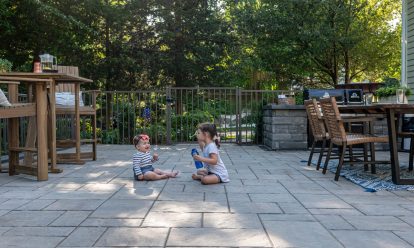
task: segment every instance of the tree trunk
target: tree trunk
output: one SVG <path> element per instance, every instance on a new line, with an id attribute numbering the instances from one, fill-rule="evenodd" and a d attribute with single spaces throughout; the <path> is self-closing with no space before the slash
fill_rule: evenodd
<path id="1" fill-rule="evenodd" d="M 336 86 L 338 83 L 338 64 L 337 53 L 337 49 L 336 42 L 334 42 L 333 47 L 333 68 L 332 77 L 334 86 Z"/>
<path id="2" fill-rule="evenodd" d="M 332 55 L 332 62 L 333 60 L 332 69 L 332 75 L 331 75 L 333 82 L 333 86 L 336 86 L 338 83 L 338 67 L 337 48 L 337 44 L 336 40 L 333 40 L 332 47 L 333 54 Z M 330 25 L 331 29 L 335 31 L 336 29 L 336 21 L 335 23 L 336 12 L 333 10 L 331 10 L 330 21 Z"/>
<path id="3" fill-rule="evenodd" d="M 345 49 L 344 55 L 344 59 L 345 65 L 344 63 L 345 71 L 345 84 L 347 84 L 351 83 L 350 74 L 350 69 L 349 52 L 346 50 Z"/>
<path id="4" fill-rule="evenodd" d="M 110 66 L 109 59 L 107 59 L 111 57 L 110 50 L 110 25 L 109 20 L 107 16 L 105 16 L 105 52 L 106 66 L 107 70 L 106 71 L 106 75 L 105 90 L 107 91 L 111 91 L 112 89 L 111 81 L 112 79 L 111 70 Z M 112 94 L 108 93 L 106 97 L 106 119 L 105 117 L 107 131 L 108 130 L 109 130 L 111 126 L 112 106 Z M 106 0 L 106 6 L 109 7 L 110 3 L 109 4 L 109 0 Z"/>
<path id="5" fill-rule="evenodd" d="M 109 63 L 109 58 L 111 57 L 110 52 L 110 40 L 109 38 L 110 32 L 108 16 L 105 16 L 105 50 L 106 70 L 106 76 L 105 89 L 108 90 L 112 90 L 111 84 L 111 69 Z M 106 0 L 106 6 L 109 7 L 109 0 Z"/>
<path id="6" fill-rule="evenodd" d="M 174 76 L 175 86 L 179 87 L 182 86 L 186 86 L 184 82 L 185 80 L 184 73 L 182 68 L 182 64 L 185 60 L 184 54 L 183 51 L 183 38 L 182 21 L 180 14 L 182 6 L 178 3 L 180 1 L 174 1 L 174 19 L 174 24 L 175 22 L 174 29 L 175 34 L 174 39 L 174 45 L 175 49 L 174 54 Z"/>

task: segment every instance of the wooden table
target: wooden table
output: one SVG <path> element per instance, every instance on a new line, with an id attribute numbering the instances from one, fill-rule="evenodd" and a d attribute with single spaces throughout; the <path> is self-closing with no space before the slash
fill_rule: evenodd
<path id="1" fill-rule="evenodd" d="M 414 114 L 414 104 L 374 104 L 370 105 L 356 105 L 338 106 L 341 113 L 365 114 L 367 115 L 378 114 L 386 116 L 387 122 L 389 139 L 390 153 L 391 163 L 392 177 L 392 181 L 396 184 L 407 184 L 414 185 L 414 178 L 406 179 L 400 177 L 400 167 L 398 153 L 398 145 L 397 141 L 398 135 L 398 128 L 395 121 L 397 116 L 398 117 L 404 114 Z"/>
<path id="2" fill-rule="evenodd" d="M 47 150 L 48 152 L 47 132 L 48 128 L 47 117 L 47 89 L 52 82 L 52 80 L 46 79 L 37 79 L 22 77 L 10 77 L 0 76 L 0 80 L 10 80 L 28 83 L 34 85 L 35 94 L 35 98 L 34 98 L 36 105 L 35 113 L 36 117 L 36 136 L 33 140 L 37 139 L 37 179 L 40 181 L 48 180 L 48 157 Z M 18 121 L 16 122 L 12 122 L 9 128 L 9 133 L 13 136 L 18 137 L 19 131 L 19 125 Z M 9 93 L 9 97 L 12 103 L 13 102 L 17 101 L 17 84 L 14 91 Z M 19 142 L 18 138 L 9 140 L 9 146 L 15 147 L 19 147 Z M 9 174 L 14 174 L 14 171 L 10 171 L 9 170 Z M 18 157 L 17 161 L 10 161 L 13 163 L 18 163 Z M 11 159 L 15 159 L 17 158 L 9 158 Z M 13 170 L 15 169 L 9 168 L 9 169 Z"/>
<path id="3" fill-rule="evenodd" d="M 57 162 L 56 135 L 56 101 L 55 97 L 56 85 L 59 83 L 71 83 L 75 84 L 75 119 L 80 121 L 79 106 L 79 102 L 80 84 L 85 83 L 90 83 L 94 81 L 81 77 L 68 74 L 64 73 L 38 73 L 16 72 L 10 72 L 6 73 L 0 73 L 0 76 L 15 77 L 20 77 L 40 79 L 50 79 L 50 85 L 48 94 L 49 98 L 49 105 L 48 126 L 49 124 L 48 133 L 48 137 L 49 155 L 51 166 L 50 172 L 54 173 L 58 173 L 62 171 L 57 168 Z M 80 142 L 80 123 L 77 122 L 75 132 L 76 137 Z M 79 157 L 78 162 L 80 163 L 80 149 L 76 148 L 76 154 L 79 154 L 79 155 L 75 157 Z"/>

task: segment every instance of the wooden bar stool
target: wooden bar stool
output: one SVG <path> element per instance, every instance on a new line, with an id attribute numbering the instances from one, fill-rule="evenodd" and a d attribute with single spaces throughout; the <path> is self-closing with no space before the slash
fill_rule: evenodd
<path id="1" fill-rule="evenodd" d="M 91 91 L 91 101 L 89 106 L 79 106 L 77 103 L 81 102 L 80 89 L 80 82 L 69 83 L 71 82 L 65 82 L 56 84 L 56 93 L 62 93 L 64 92 L 73 94 L 74 98 L 74 104 L 66 106 L 64 105 L 56 105 L 56 116 L 72 116 L 74 119 L 74 133 L 70 139 L 58 140 L 56 142 L 56 146 L 60 148 L 66 148 L 75 147 L 76 151 L 75 153 L 60 153 L 56 156 L 59 163 L 75 163 L 82 164 L 84 163 L 83 159 L 88 159 L 97 160 L 97 141 L 98 143 L 96 128 L 96 98 L 99 91 Z M 80 130 L 80 125 L 81 117 L 89 117 L 91 122 L 92 130 L 92 137 L 87 139 L 81 139 Z M 78 77 L 79 73 L 78 67 L 72 66 L 58 66 L 57 68 L 59 73 L 64 73 Z M 92 144 L 92 152 L 81 152 L 80 144 Z"/>
<path id="2" fill-rule="evenodd" d="M 0 77 L 0 84 L 8 84 L 8 96 L 10 104 L 0 107 L 0 118 L 4 118 L 8 119 L 8 131 L 9 171 L 9 175 L 13 175 L 20 173 L 32 175 L 36 176 L 39 181 L 48 179 L 47 137 L 47 87 L 50 80 L 44 79 L 16 78 Z M 19 117 L 29 117 L 26 140 L 25 146 L 21 147 L 19 143 Z M 33 101 L 26 103 L 19 102 L 18 97 L 18 86 L 21 82 L 31 83 L 29 85 L 35 87 L 29 89 L 28 99 Z M 20 163 L 19 152 L 24 152 L 25 156 L 22 164 Z M 36 153 L 36 161 L 32 158 Z M 32 91 L 34 93 L 32 98 Z"/>

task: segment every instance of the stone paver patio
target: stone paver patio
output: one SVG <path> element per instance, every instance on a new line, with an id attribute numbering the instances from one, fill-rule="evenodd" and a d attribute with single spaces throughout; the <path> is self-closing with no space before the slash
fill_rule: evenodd
<path id="1" fill-rule="evenodd" d="M 51 174 L 48 182 L 39 182 L 19 176 L 10 177 L 6 174 L 0 174 L 0 247 L 204 247 L 388 247 L 414 247 L 414 192 L 384 192 L 369 193 L 343 178 L 335 182 L 332 174 L 323 175 L 299 161 L 307 158 L 309 152 L 277 152 L 265 151 L 256 146 L 222 145 L 221 155 L 230 173 L 231 183 L 207 186 L 191 180 L 191 173 L 195 170 L 190 155 L 190 149 L 195 145 L 176 145 L 169 147 L 161 147 L 159 167 L 165 169 L 177 169 L 182 172 L 179 178 L 152 182 L 133 182 L 130 159 L 134 151 L 132 146 L 99 146 L 99 161 L 89 162 L 85 166 L 63 165 L 64 172 L 60 174 Z"/>

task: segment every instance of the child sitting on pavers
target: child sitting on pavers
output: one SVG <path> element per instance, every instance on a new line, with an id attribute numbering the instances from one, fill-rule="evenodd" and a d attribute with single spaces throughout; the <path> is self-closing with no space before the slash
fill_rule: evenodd
<path id="1" fill-rule="evenodd" d="M 146 180 L 148 181 L 164 179 L 172 177 L 173 178 L 178 175 L 178 171 L 167 172 L 153 167 L 154 162 L 158 161 L 158 154 L 154 153 L 151 157 L 150 150 L 151 147 L 149 139 L 150 141 L 149 135 L 141 134 L 134 137 L 133 142 L 134 146 L 138 152 L 133 155 L 133 166 L 134 176 L 135 180 Z"/>
<path id="2" fill-rule="evenodd" d="M 215 124 L 204 123 L 199 125 L 197 132 L 197 139 L 199 144 L 202 149 L 203 156 L 197 155 L 192 156 L 195 160 L 203 162 L 205 169 L 198 170 L 197 174 L 193 174 L 192 177 L 195 180 L 200 180 L 202 184 L 215 184 L 223 182 L 229 182 L 229 176 L 226 168 L 223 162 L 220 157 L 218 149 L 219 146 L 218 139 L 215 139 L 217 132 Z"/>

